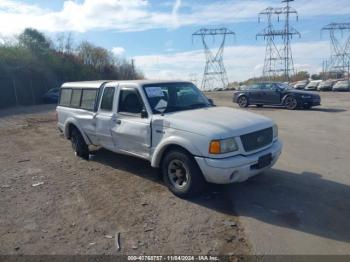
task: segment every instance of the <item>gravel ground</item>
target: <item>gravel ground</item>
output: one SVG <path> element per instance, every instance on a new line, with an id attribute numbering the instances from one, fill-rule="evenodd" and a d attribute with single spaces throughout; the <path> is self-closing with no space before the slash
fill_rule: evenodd
<path id="1" fill-rule="evenodd" d="M 235 214 L 227 191 L 219 186 L 212 186 L 205 195 L 190 201 L 180 199 L 172 195 L 162 183 L 157 170 L 151 168 L 147 162 L 138 159 L 117 155 L 102 149 L 94 149 L 90 161 L 83 161 L 74 156 L 69 141 L 65 140 L 56 129 L 55 117 L 52 105 L 1 110 L 0 112 L 0 254 L 160 254 L 249 254 L 249 246 Z M 120 251 L 116 249 L 115 238 L 119 233 L 120 239 Z"/>
<path id="2" fill-rule="evenodd" d="M 147 162 L 138 159 L 117 155 L 102 149 L 94 149 L 89 162 L 75 158 L 70 147 L 70 143 L 61 136 L 55 128 L 53 106 L 42 106 L 0 110 L 0 215 L 0 254 L 247 254 L 349 254 L 350 242 L 349 169 L 350 93 L 330 93 L 321 93 L 322 106 L 307 110 L 290 111 L 273 107 L 244 109 L 273 118 L 279 126 L 279 134 L 284 143 L 284 151 L 275 168 L 242 184 L 222 186 L 211 186 L 203 196 L 189 201 L 174 197 L 162 183 L 157 170 L 151 168 Z M 212 92 L 207 94 L 219 105 L 237 108 L 232 102 L 232 92 Z M 115 233 L 120 233 L 120 251 L 115 250 Z"/>

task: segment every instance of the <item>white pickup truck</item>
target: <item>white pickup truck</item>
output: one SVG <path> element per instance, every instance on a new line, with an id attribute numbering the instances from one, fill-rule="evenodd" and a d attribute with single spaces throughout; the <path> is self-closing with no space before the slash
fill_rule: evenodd
<path id="1" fill-rule="evenodd" d="M 216 107 L 196 86 L 189 82 L 176 81 L 155 81 L 141 80 L 139 81 L 97 81 L 64 83 L 61 88 L 59 103 L 57 107 L 58 127 L 71 142 L 76 155 L 85 159 L 89 159 L 89 145 L 100 146 L 114 152 L 142 158 L 150 161 L 152 167 L 160 168 L 165 182 L 169 189 L 176 195 L 182 197 L 188 197 L 201 192 L 207 182 L 223 184 L 243 181 L 273 166 L 281 153 L 282 145 L 278 138 L 278 130 L 276 125 L 271 119 L 245 111 L 224 107 Z"/>

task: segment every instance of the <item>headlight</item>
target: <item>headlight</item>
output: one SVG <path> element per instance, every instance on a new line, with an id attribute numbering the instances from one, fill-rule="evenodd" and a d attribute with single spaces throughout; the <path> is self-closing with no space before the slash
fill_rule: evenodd
<path id="1" fill-rule="evenodd" d="M 227 138 L 229 139 L 217 140 L 213 140 L 210 142 L 209 149 L 209 153 L 212 154 L 222 154 L 231 152 L 239 150 L 236 142 L 234 138 Z"/>
<path id="2" fill-rule="evenodd" d="M 274 140 L 277 139 L 278 135 L 278 126 L 275 124 L 273 127 L 273 138 Z"/>

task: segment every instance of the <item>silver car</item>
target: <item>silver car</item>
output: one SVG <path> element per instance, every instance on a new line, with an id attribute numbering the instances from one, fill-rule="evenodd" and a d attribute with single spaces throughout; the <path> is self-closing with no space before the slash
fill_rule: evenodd
<path id="1" fill-rule="evenodd" d="M 348 80 L 341 80 L 343 81 L 339 81 L 333 86 L 332 90 L 335 91 L 350 91 L 350 81 Z"/>
<path id="2" fill-rule="evenodd" d="M 305 88 L 305 90 L 313 90 L 313 91 L 317 90 L 318 85 L 320 84 L 321 80 L 312 80 L 314 81 L 310 81 L 310 82 Z"/>
<path id="3" fill-rule="evenodd" d="M 294 85 L 294 89 L 297 89 L 302 90 L 307 86 L 308 82 L 308 80 L 302 80 L 300 81 L 299 81 Z"/>
<path id="4" fill-rule="evenodd" d="M 331 91 L 333 86 L 336 81 L 334 80 L 326 80 L 324 81 L 323 81 L 319 84 L 317 89 L 320 91 Z"/>

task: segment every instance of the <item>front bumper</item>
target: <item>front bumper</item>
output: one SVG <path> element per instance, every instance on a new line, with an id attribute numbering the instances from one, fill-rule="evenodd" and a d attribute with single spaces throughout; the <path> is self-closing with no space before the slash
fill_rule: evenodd
<path id="1" fill-rule="evenodd" d="M 317 97 L 313 98 L 303 98 L 302 100 L 302 104 L 306 106 L 317 106 L 321 105 L 321 99 Z"/>
<path id="2" fill-rule="evenodd" d="M 321 87 L 317 87 L 319 88 L 316 90 L 323 91 L 332 91 L 332 87 L 330 86 L 325 86 Z"/>
<path id="3" fill-rule="evenodd" d="M 276 162 L 281 153 L 283 147 L 281 142 L 277 139 L 269 148 L 257 153 L 248 156 L 244 156 L 240 155 L 223 159 L 216 159 L 201 157 L 195 157 L 196 160 L 207 182 L 219 184 L 225 184 L 238 182 L 242 182 L 257 174 L 262 172 L 267 169 L 271 168 Z M 272 156 L 272 160 L 270 165 L 265 167 L 261 169 L 254 169 L 253 166 L 257 164 L 260 157 L 270 153 Z"/>
<path id="4" fill-rule="evenodd" d="M 339 88 L 334 88 L 331 90 L 336 91 L 349 91 L 350 89 L 346 87 L 337 87 Z"/>

